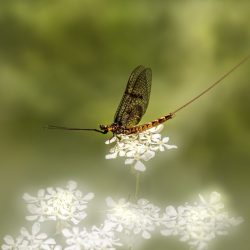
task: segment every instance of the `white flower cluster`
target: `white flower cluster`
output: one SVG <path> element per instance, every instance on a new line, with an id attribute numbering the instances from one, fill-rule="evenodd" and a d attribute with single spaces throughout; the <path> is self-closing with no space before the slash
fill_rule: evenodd
<path id="1" fill-rule="evenodd" d="M 107 217 L 108 220 L 113 223 L 114 230 L 118 232 L 124 231 L 127 235 L 133 234 L 138 235 L 136 234 L 141 234 L 143 238 L 147 239 L 151 238 L 150 232 L 154 231 L 157 225 L 159 225 L 159 221 L 160 215 L 159 216 L 160 209 L 145 199 L 139 199 L 136 204 L 129 202 L 124 199 L 120 199 L 117 203 L 109 196 L 106 200 L 107 205 L 110 209 L 108 210 Z"/>
<path id="2" fill-rule="evenodd" d="M 220 194 L 216 192 L 212 192 L 208 201 L 206 201 L 202 195 L 199 195 L 199 201 L 191 205 L 187 203 L 183 206 L 179 206 L 177 209 L 172 206 L 168 206 L 164 215 L 163 214 L 162 223 L 165 227 L 165 229 L 161 230 L 162 235 L 168 236 L 173 235 L 179 236 L 180 240 L 186 242 L 191 246 L 198 250 L 206 249 L 209 241 L 213 239 L 218 235 L 223 235 L 227 234 L 229 227 L 234 226 L 239 224 L 244 220 L 241 218 L 233 218 L 229 217 L 228 213 L 223 210 L 224 206 L 221 200 Z"/>
<path id="3" fill-rule="evenodd" d="M 217 236 L 226 234 L 231 226 L 236 226 L 242 222 L 242 218 L 231 218 L 224 210 L 224 206 L 220 199 L 220 195 L 215 192 L 211 193 L 209 201 L 207 201 L 200 195 L 198 201 L 191 205 L 187 203 L 176 208 L 170 205 L 166 208 L 165 213 L 161 213 L 160 208 L 145 199 L 140 199 L 133 203 L 125 199 L 121 199 L 116 202 L 110 197 L 106 198 L 107 209 L 103 209 L 106 213 L 103 224 L 99 227 L 93 226 L 89 229 L 83 226 L 75 225 L 77 223 L 83 223 L 86 213 L 82 214 L 86 208 L 86 204 L 95 196 L 91 193 L 84 196 L 77 188 L 77 183 L 70 181 L 65 189 L 57 188 L 49 188 L 39 192 L 38 197 L 33 197 L 26 194 L 24 196 L 28 208 L 30 211 L 30 205 L 35 205 L 35 210 L 40 212 L 32 213 L 31 217 L 27 216 L 27 220 L 35 220 L 40 221 L 33 224 L 31 233 L 23 227 L 20 231 L 20 235 L 15 239 L 9 235 L 4 237 L 5 242 L 2 246 L 2 250 L 91 250 L 114 250 L 118 247 L 129 244 L 133 235 L 133 240 L 140 236 L 145 239 L 150 239 L 152 233 L 159 229 L 162 235 L 168 236 L 175 235 L 193 247 L 198 250 L 206 249 L 209 242 Z M 40 227 L 43 222 L 48 220 L 55 221 L 60 223 L 67 222 L 56 234 L 52 233 L 56 238 L 51 238 L 45 233 L 41 232 Z"/>
<path id="4" fill-rule="evenodd" d="M 89 193 L 83 196 L 82 192 L 79 190 L 77 190 L 77 183 L 73 181 L 69 181 L 65 189 L 57 187 L 56 189 L 49 187 L 45 190 L 46 189 L 40 189 L 37 193 L 37 197 L 32 196 L 27 193 L 23 194 L 23 199 L 26 201 L 28 210 L 31 214 L 25 218 L 28 220 L 33 221 L 38 220 L 36 221 L 42 222 L 48 220 L 53 220 L 70 221 L 77 224 L 84 219 L 87 215 L 84 210 L 87 208 L 87 204 L 90 200 L 94 198 L 94 193 Z"/>
<path id="5" fill-rule="evenodd" d="M 125 135 L 122 134 L 114 137 L 104 143 L 109 144 L 116 142 L 115 147 L 111 148 L 109 154 L 106 155 L 106 159 L 113 159 L 119 156 L 128 158 L 125 161 L 125 165 L 133 165 L 135 170 L 140 171 L 145 171 L 146 169 L 145 164 L 144 166 L 143 161 L 147 161 L 153 158 L 158 150 L 162 152 L 168 149 L 178 148 L 176 145 L 168 145 L 169 137 L 162 137 L 160 133 L 164 126 L 162 124 L 158 126 L 137 134 Z"/>
<path id="6" fill-rule="evenodd" d="M 62 250 L 61 246 L 57 245 L 55 240 L 51 238 L 48 238 L 47 234 L 43 233 L 40 233 L 40 224 L 38 223 L 34 223 L 32 227 L 31 234 L 25 227 L 21 228 L 20 233 L 20 235 L 15 239 L 14 240 L 12 236 L 8 235 L 7 234 L 4 238 L 5 244 L 2 245 L 2 250 L 35 250 L 39 249 L 46 250 Z"/>
<path id="7" fill-rule="evenodd" d="M 76 250 L 87 249 L 85 250 L 105 249 L 110 250 L 115 249 L 114 246 L 121 246 L 122 244 L 120 243 L 118 238 L 116 238 L 115 233 L 114 233 L 112 224 L 107 221 L 105 221 L 104 225 L 99 226 L 101 227 L 92 226 L 90 233 L 86 228 L 81 229 L 80 231 L 79 227 L 74 227 L 71 229 L 67 228 L 62 231 L 63 234 L 66 239 L 67 247 L 65 247 L 65 250 Z"/>

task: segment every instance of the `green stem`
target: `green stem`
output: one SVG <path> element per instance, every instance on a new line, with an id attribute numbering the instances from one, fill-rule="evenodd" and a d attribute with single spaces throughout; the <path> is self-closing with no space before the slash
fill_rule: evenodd
<path id="1" fill-rule="evenodd" d="M 137 201 L 139 190 L 140 178 L 140 174 L 138 171 L 136 174 L 136 179 L 135 194 L 135 198 L 134 196 L 136 202 L 136 199 Z"/>
<path id="2" fill-rule="evenodd" d="M 135 192 L 134 196 L 135 202 L 136 202 L 138 198 L 139 189 L 140 181 L 140 172 L 136 171 L 136 177 Z M 133 250 L 134 242 L 135 241 L 131 239 L 131 244 L 128 248 L 128 250 Z"/>

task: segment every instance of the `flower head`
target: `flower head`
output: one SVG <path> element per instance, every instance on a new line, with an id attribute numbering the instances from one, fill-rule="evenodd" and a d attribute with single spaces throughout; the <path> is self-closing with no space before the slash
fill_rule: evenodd
<path id="1" fill-rule="evenodd" d="M 169 137 L 162 137 L 160 132 L 163 128 L 163 124 L 158 126 L 150 129 L 143 132 L 137 134 L 125 135 L 121 135 L 114 137 L 110 140 L 105 142 L 107 144 L 116 143 L 112 149 L 111 147 L 109 154 L 106 155 L 106 159 L 113 159 L 119 156 L 122 157 L 126 157 L 125 165 L 129 165 L 133 164 L 135 170 L 140 171 L 145 171 L 146 168 L 143 162 L 152 159 L 157 151 L 161 151 L 162 152 L 166 150 L 166 149 L 170 149 L 177 148 L 177 146 L 168 144 Z"/>
<path id="2" fill-rule="evenodd" d="M 159 215 L 160 209 L 151 203 L 147 200 L 143 199 L 138 200 L 136 204 L 130 203 L 124 199 L 120 199 L 117 203 L 109 196 L 106 200 L 107 205 L 109 208 L 107 215 L 107 219 L 113 224 L 116 231 L 120 232 L 124 231 L 127 234 L 141 234 L 143 238 L 148 239 L 152 236 L 150 232 L 154 231 L 156 226 L 159 225 Z"/>
<path id="3" fill-rule="evenodd" d="M 175 235 L 179 236 L 181 241 L 184 241 L 198 250 L 202 250 L 207 248 L 208 242 L 215 238 L 218 234 L 219 235 L 227 234 L 229 228 L 242 222 L 242 218 L 232 218 L 223 210 L 224 206 L 220 199 L 220 194 L 215 192 L 211 192 L 208 202 L 204 197 L 199 194 L 199 200 L 192 205 L 187 203 L 183 206 L 180 206 L 176 209 L 172 206 L 167 207 L 162 219 L 162 223 L 165 228 L 161 232 L 164 236 Z"/>
<path id="4" fill-rule="evenodd" d="M 99 227 L 93 226 L 92 227 L 90 231 L 89 231 L 85 228 L 84 227 L 81 231 L 78 227 L 74 227 L 71 229 L 65 229 L 62 231 L 64 236 L 66 239 L 66 243 L 68 246 L 64 249 L 67 250 L 82 250 L 80 249 L 93 250 L 109 249 L 111 250 L 115 249 L 114 246 L 121 246 L 122 244 L 120 243 L 118 238 L 116 238 L 111 224 L 107 221 L 104 224 Z"/>
<path id="5" fill-rule="evenodd" d="M 28 210 L 31 214 L 25 218 L 32 221 L 37 220 L 41 222 L 48 220 L 55 220 L 71 222 L 77 224 L 87 216 L 85 210 L 89 201 L 94 197 L 94 193 L 88 193 L 85 195 L 79 190 L 77 190 L 77 183 L 70 180 L 65 188 L 55 188 L 50 187 L 46 189 L 42 189 L 37 192 L 37 197 L 32 196 L 26 193 L 24 194 L 23 199 L 26 201 Z"/>
<path id="6" fill-rule="evenodd" d="M 34 223 L 32 227 L 31 233 L 25 228 L 23 227 L 20 231 L 20 235 L 14 240 L 12 236 L 8 235 L 4 237 L 5 244 L 2 245 L 2 249 L 5 250 L 35 250 L 39 249 L 44 250 L 62 250 L 61 246 L 57 245 L 56 244 L 55 240 L 51 238 L 48 238 L 47 234 L 43 233 L 40 233 L 40 224 L 38 223 Z"/>

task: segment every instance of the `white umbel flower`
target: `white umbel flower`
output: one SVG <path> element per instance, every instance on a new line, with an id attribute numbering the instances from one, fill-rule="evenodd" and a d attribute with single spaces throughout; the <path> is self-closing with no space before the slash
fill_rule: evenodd
<path id="1" fill-rule="evenodd" d="M 161 231 L 162 235 L 168 236 L 173 235 L 177 235 L 181 241 L 184 241 L 194 248 L 198 250 L 203 250 L 207 248 L 209 242 L 213 239 L 218 235 L 223 235 L 228 233 L 228 229 L 231 227 L 239 224 L 243 221 L 242 218 L 237 218 L 229 217 L 228 213 L 224 211 L 224 206 L 221 200 L 220 194 L 216 192 L 212 192 L 208 201 L 201 195 L 199 195 L 199 200 L 191 205 L 187 203 L 183 206 L 180 206 L 176 209 L 172 206 L 167 207 L 162 219 L 162 223 L 165 228 Z"/>
<path id="2" fill-rule="evenodd" d="M 45 233 L 40 233 L 40 224 L 38 223 L 34 223 L 32 227 L 31 234 L 25 227 L 21 228 L 20 233 L 20 235 L 14 240 L 12 236 L 8 235 L 4 237 L 5 244 L 2 245 L 2 250 L 62 250 L 61 246 L 57 245 L 56 246 L 56 241 L 52 238 L 48 238 L 47 234 Z"/>
<path id="3" fill-rule="evenodd" d="M 85 228 L 84 227 L 81 231 L 78 227 L 74 227 L 71 229 L 66 228 L 62 232 L 66 240 L 67 247 L 65 247 L 65 250 L 82 250 L 80 249 L 89 250 L 99 250 L 103 249 L 110 250 L 114 250 L 116 245 L 117 246 L 121 246 L 122 244 L 120 243 L 118 238 L 116 238 L 113 229 L 112 225 L 108 222 L 105 222 L 104 225 L 99 226 L 101 227 L 92 226 L 91 230 L 89 231 Z"/>
<path id="4" fill-rule="evenodd" d="M 109 144 L 115 143 L 114 147 L 110 149 L 110 153 L 106 155 L 106 159 L 113 159 L 118 157 L 126 157 L 125 165 L 133 165 L 134 169 L 138 171 L 145 171 L 146 168 L 143 162 L 147 161 L 155 157 L 155 153 L 158 151 L 162 152 L 166 150 L 171 149 L 177 148 L 177 146 L 168 144 L 169 137 L 162 137 L 160 132 L 163 128 L 163 124 L 140 133 L 128 135 L 119 135 L 104 143 Z"/>
<path id="5" fill-rule="evenodd" d="M 145 239 L 151 238 L 151 232 L 155 230 L 156 226 L 159 225 L 159 217 L 160 208 L 154 205 L 145 199 L 139 199 L 136 204 L 130 203 L 124 199 L 120 199 L 117 203 L 109 196 L 106 200 L 107 205 L 109 209 L 107 213 L 107 218 L 113 225 L 114 229 L 118 232 L 124 232 L 129 235 L 133 234 L 137 235 L 139 234 Z"/>
<path id="6" fill-rule="evenodd" d="M 46 189 L 42 189 L 37 192 L 37 197 L 32 196 L 26 193 L 23 195 L 23 199 L 26 201 L 28 210 L 31 215 L 25 217 L 28 220 L 33 221 L 38 220 L 36 221 L 42 222 L 48 220 L 71 222 L 77 224 L 84 219 L 87 215 L 84 210 L 87 208 L 87 204 L 90 200 L 94 198 L 94 193 L 88 193 L 84 195 L 81 191 L 77 189 L 77 183 L 73 181 L 69 181 L 66 188 L 54 188 L 50 187 Z"/>

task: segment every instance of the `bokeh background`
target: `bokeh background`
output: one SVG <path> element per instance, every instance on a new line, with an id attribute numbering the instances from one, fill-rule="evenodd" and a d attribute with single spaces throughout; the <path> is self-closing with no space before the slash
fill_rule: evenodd
<path id="1" fill-rule="evenodd" d="M 134 67 L 140 64 L 151 67 L 153 72 L 153 81 L 150 105 L 142 121 L 148 121 L 174 110 L 206 87 L 250 52 L 250 1 L 141 1 L 49 0 L 23 1 L 13 0 L 0 2 L 0 151 L 1 163 L 0 186 L 0 238 L 9 233 L 15 235 L 21 226 L 26 225 L 24 218 L 26 211 L 21 197 L 24 192 L 35 194 L 35 190 L 42 187 L 64 184 L 69 180 L 76 180 L 87 190 L 96 193 L 96 199 L 102 201 L 106 196 L 127 197 L 134 192 L 135 177 L 120 159 L 109 161 L 104 158 L 109 149 L 103 142 L 110 137 L 95 133 L 52 131 L 44 130 L 43 125 L 52 124 L 79 127 L 96 127 L 101 123 L 107 124 L 111 123 L 129 76 Z M 250 247 L 250 201 L 249 197 L 250 185 L 250 118 L 249 114 L 250 96 L 250 63 L 248 62 L 231 75 L 219 86 L 206 96 L 179 113 L 176 118 L 167 124 L 163 134 L 170 136 L 170 143 L 178 145 L 178 150 L 173 150 L 159 155 L 147 164 L 147 170 L 141 177 L 140 195 L 161 206 L 172 204 L 178 205 L 196 198 L 199 193 L 205 194 L 215 190 L 223 194 L 223 199 L 232 215 L 242 215 L 246 221 L 233 233 L 227 237 L 221 237 L 210 249 L 244 250 Z M 173 238 L 155 237 L 143 244 L 142 249 L 189 249 L 186 245 Z"/>

